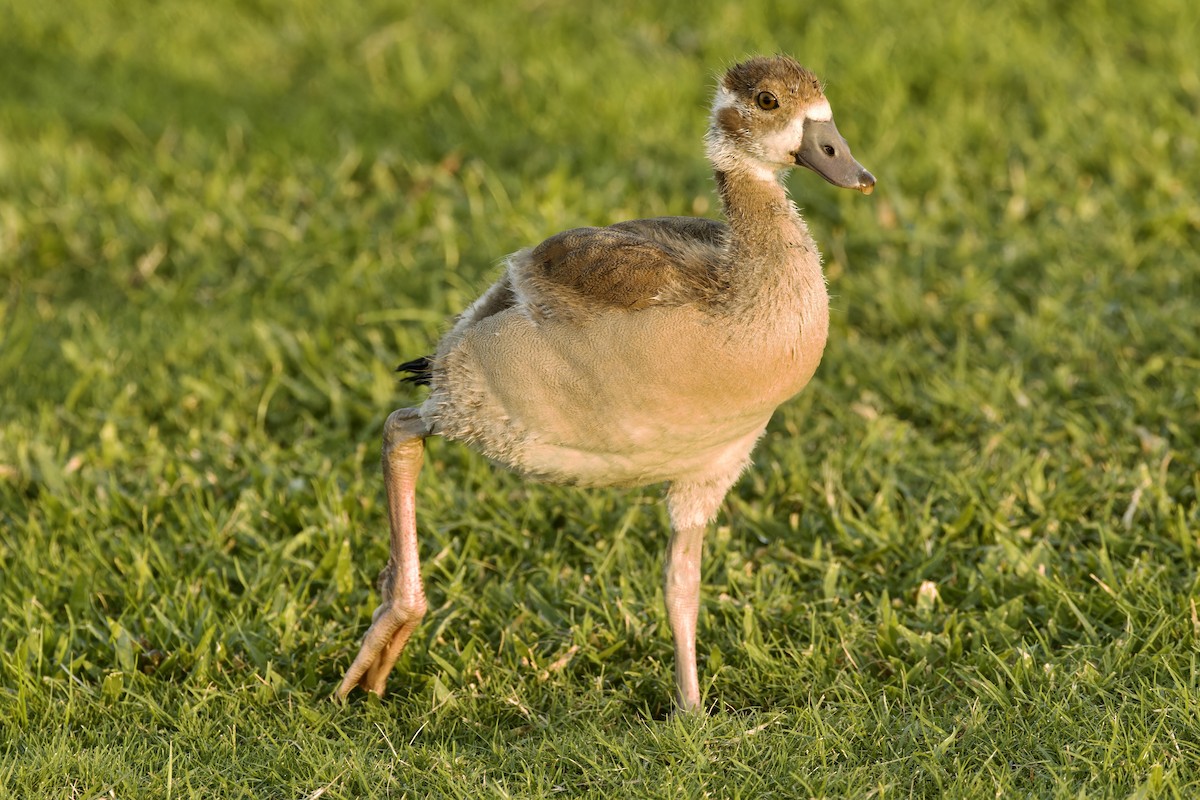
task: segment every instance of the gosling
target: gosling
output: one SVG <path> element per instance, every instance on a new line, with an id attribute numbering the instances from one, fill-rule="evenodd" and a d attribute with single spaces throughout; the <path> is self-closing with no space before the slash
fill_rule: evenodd
<path id="1" fill-rule="evenodd" d="M 431 387 L 421 406 L 394 411 L 385 422 L 382 461 L 391 533 L 389 562 L 378 579 L 382 602 L 336 694 L 342 700 L 356 685 L 382 696 L 388 674 L 428 608 L 420 574 L 414 492 L 427 436 L 437 435 L 464 443 L 493 461 L 533 480 L 591 487 L 631 487 L 664 482 L 672 531 L 665 561 L 665 599 L 675 652 L 676 704 L 684 712 L 700 708 L 695 646 L 703 536 L 727 492 L 750 462 L 750 454 L 776 407 L 803 390 L 817 368 L 828 336 L 829 300 L 817 245 L 781 182 L 790 167 L 805 166 L 836 186 L 871 193 L 876 179 L 853 158 L 816 76 L 790 57 L 754 57 L 727 70 L 716 89 L 706 147 L 726 223 L 704 218 L 664 217 L 566 231 L 508 257 L 503 276 L 460 316 L 433 355 L 401 365 L 413 382 Z"/>

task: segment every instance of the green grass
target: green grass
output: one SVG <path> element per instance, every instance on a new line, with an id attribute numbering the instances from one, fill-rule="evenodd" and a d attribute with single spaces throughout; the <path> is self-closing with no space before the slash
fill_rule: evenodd
<path id="1" fill-rule="evenodd" d="M 1200 325 L 1200 127 L 1200 6 L 1183 1 L 929 5 L 915 2 L 731 3 L 478 4 L 284 1 L 113 3 L 0 3 L 0 791 L 14 797 L 1193 797 L 1200 793 Z M 872 198 L 837 191 L 807 173 L 790 181 L 823 250 L 835 304 L 829 348 L 813 385 L 776 415 L 751 471 L 732 492 L 706 552 L 699 644 L 706 719 L 668 719 L 672 654 L 659 588 L 666 524 L 659 491 L 588 492 L 524 484 L 456 445 L 432 441 L 417 501 L 431 611 L 394 673 L 388 698 L 328 702 L 367 625 L 387 544 L 377 442 L 386 413 L 421 396 L 394 381 L 393 364 L 428 350 L 445 323 L 494 277 L 498 257 L 565 227 L 661 214 L 717 213 L 700 143 L 713 76 L 738 56 L 786 50 L 825 77 L 840 128 L 880 184 Z"/>

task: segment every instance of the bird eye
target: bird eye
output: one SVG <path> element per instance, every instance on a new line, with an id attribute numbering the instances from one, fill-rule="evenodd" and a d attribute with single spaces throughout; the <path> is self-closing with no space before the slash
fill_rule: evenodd
<path id="1" fill-rule="evenodd" d="M 829 145 L 824 145 L 823 148 L 824 153 L 830 157 L 834 157 L 836 152 L 833 146 Z"/>
<path id="2" fill-rule="evenodd" d="M 773 110 L 779 107 L 779 102 L 775 95 L 767 91 L 763 91 L 758 93 L 755 99 L 758 107 L 764 110 Z"/>

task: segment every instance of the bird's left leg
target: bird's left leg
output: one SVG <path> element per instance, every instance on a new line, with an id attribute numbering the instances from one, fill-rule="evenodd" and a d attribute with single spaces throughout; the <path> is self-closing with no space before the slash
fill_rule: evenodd
<path id="1" fill-rule="evenodd" d="M 391 533 L 391 550 L 388 565 L 380 575 L 381 604 L 375 612 L 372 624 L 363 639 L 360 650 L 336 692 L 338 699 L 344 699 L 355 685 L 382 696 L 388 674 L 426 610 L 426 601 L 420 575 L 415 510 L 415 484 L 423 462 L 424 439 L 430 431 L 415 407 L 394 411 L 385 423 L 382 461 Z"/>

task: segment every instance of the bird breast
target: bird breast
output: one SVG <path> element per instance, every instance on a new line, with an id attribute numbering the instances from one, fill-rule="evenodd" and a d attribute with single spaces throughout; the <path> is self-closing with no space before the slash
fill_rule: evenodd
<path id="1" fill-rule="evenodd" d="M 639 485 L 741 467 L 776 406 L 802 389 L 815 371 L 826 337 L 827 310 L 798 308 L 741 326 L 689 307 L 646 309 L 635 314 L 617 311 L 597 315 L 584 326 L 547 320 L 536 323 L 514 310 L 495 315 L 471 330 L 444 359 L 445 380 L 435 387 L 422 411 L 438 434 L 463 441 L 510 469 L 544 480 L 589 485 Z"/>

